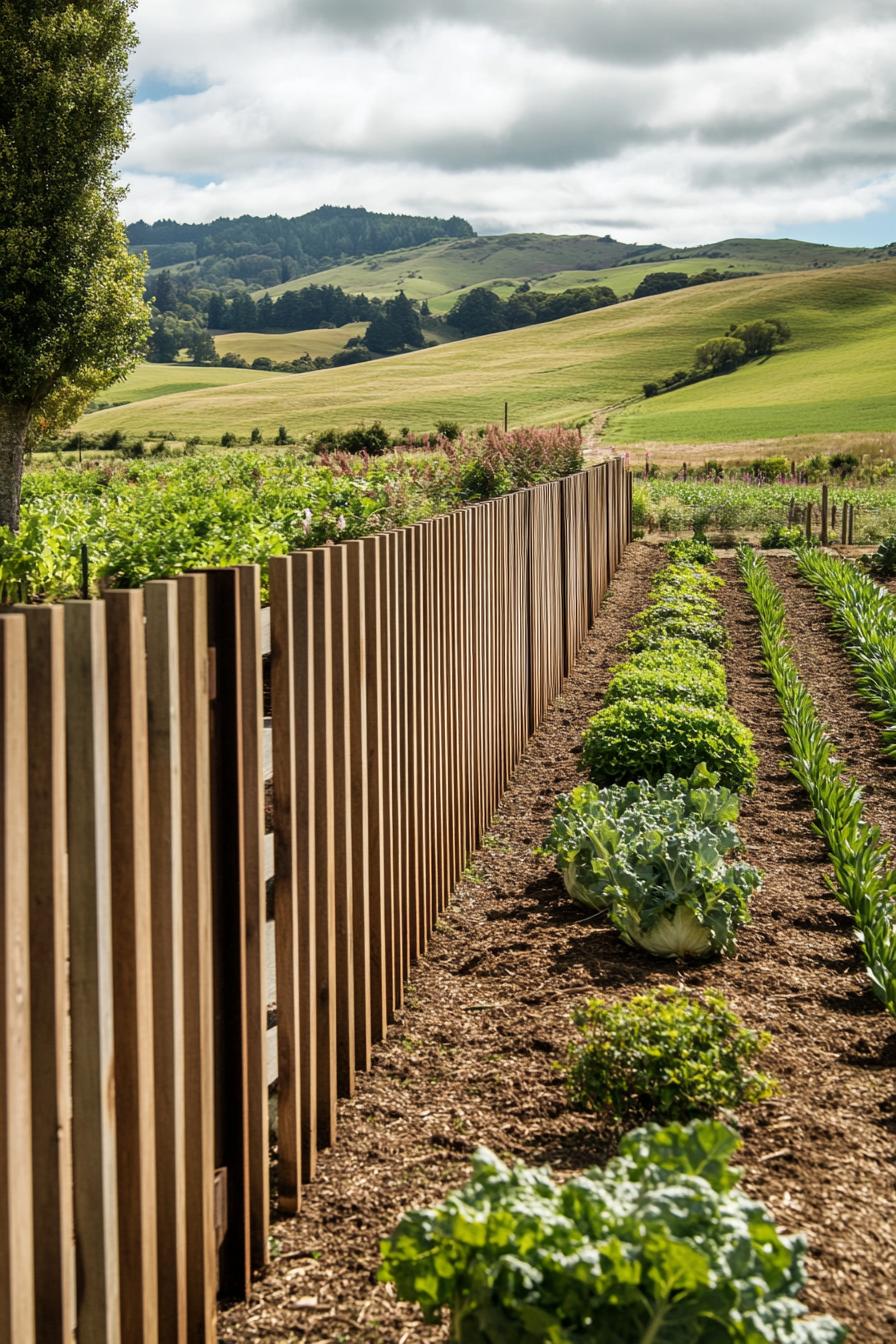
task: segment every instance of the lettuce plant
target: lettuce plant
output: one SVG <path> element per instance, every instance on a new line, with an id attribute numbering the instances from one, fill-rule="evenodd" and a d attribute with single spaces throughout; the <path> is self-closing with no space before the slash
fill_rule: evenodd
<path id="1" fill-rule="evenodd" d="M 619 1123 L 630 1124 L 650 1119 L 686 1121 L 767 1098 L 776 1090 L 773 1080 L 751 1067 L 772 1039 L 768 1033 L 745 1029 L 722 995 L 710 991 L 699 997 L 670 986 L 664 986 L 616 1004 L 594 997 L 575 1011 L 572 1018 L 578 1034 L 568 1049 L 567 1089 L 573 1103 L 591 1111 L 607 1113 Z"/>
<path id="2" fill-rule="evenodd" d="M 685 702 L 644 699 L 609 704 L 590 720 L 583 739 L 583 761 L 594 783 L 607 784 L 639 779 L 658 780 L 662 775 L 689 776 L 701 762 L 718 775 L 723 785 L 741 792 L 753 789 L 758 764 L 749 729 L 725 708 L 700 706 Z"/>
<path id="3" fill-rule="evenodd" d="M 454 1344 L 725 1344 L 841 1344 L 845 1330 L 830 1317 L 809 1317 L 797 1297 L 805 1282 L 803 1238 L 781 1235 L 764 1206 L 748 1198 L 738 1187 L 740 1173 L 729 1164 L 739 1142 L 735 1131 L 717 1121 L 695 1121 L 688 1125 L 647 1126 L 623 1137 L 618 1157 L 560 1185 L 546 1169 L 507 1166 L 485 1148 L 474 1153 L 470 1180 L 436 1207 L 407 1213 L 382 1249 L 381 1279 L 394 1284 L 399 1298 L 420 1304 L 425 1321 L 436 1324 L 447 1311 Z"/>
<path id="4" fill-rule="evenodd" d="M 693 565 L 709 566 L 715 563 L 715 554 L 713 548 L 708 542 L 696 538 L 694 539 L 680 539 L 667 543 L 665 548 L 671 562 L 683 562 Z"/>

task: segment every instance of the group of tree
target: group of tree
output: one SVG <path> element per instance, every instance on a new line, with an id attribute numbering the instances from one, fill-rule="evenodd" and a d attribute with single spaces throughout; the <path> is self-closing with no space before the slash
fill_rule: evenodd
<path id="1" fill-rule="evenodd" d="M 740 270 L 721 272 L 714 268 L 709 268 L 692 276 L 684 272 L 670 271 L 657 271 L 646 274 L 631 295 L 632 299 L 637 299 L 674 291 L 685 288 L 752 276 L 758 273 Z"/>
<path id="2" fill-rule="evenodd" d="M 237 219 L 221 218 L 210 223 L 186 224 L 164 219 L 151 224 L 141 220 L 128 227 L 128 238 L 133 250 L 147 253 L 154 268 L 194 262 L 193 271 L 208 282 L 236 279 L 258 287 L 273 286 L 351 258 L 416 247 L 440 238 L 473 238 L 473 229 L 464 219 L 377 213 L 361 208 L 326 205 L 297 218 L 243 216 Z"/>
<path id="3" fill-rule="evenodd" d="M 447 315 L 447 323 L 465 337 L 479 336 L 555 320 L 578 313 L 594 310 L 617 303 L 617 297 L 613 290 L 605 286 L 572 288 L 556 293 L 534 290 L 527 283 L 521 285 L 506 301 L 489 288 L 476 287 L 460 297 Z"/>
<path id="4" fill-rule="evenodd" d="M 791 330 L 787 323 L 777 318 L 764 318 L 731 324 L 724 335 L 710 339 L 696 347 L 693 366 L 688 370 L 679 370 L 660 381 L 650 381 L 643 385 L 644 396 L 649 398 L 713 376 L 731 373 L 746 362 L 771 355 L 776 349 L 791 338 Z"/>

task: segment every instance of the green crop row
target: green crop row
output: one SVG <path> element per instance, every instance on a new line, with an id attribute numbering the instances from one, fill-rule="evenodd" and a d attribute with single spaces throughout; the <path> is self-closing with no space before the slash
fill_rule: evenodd
<path id="1" fill-rule="evenodd" d="M 783 601 L 763 558 L 745 546 L 739 553 L 739 567 L 758 613 L 763 657 L 775 687 L 791 749 L 790 769 L 807 793 L 815 813 L 817 828 L 825 842 L 834 872 L 831 888 L 853 917 L 874 992 L 891 1013 L 896 1014 L 896 872 L 891 865 L 892 848 L 882 840 L 879 828 L 865 819 L 861 789 L 854 779 L 846 777 L 828 732 L 800 675 L 791 653 Z"/>
<path id="2" fill-rule="evenodd" d="M 798 552 L 797 562 L 800 572 L 812 585 L 831 612 L 835 628 L 842 634 L 848 655 L 856 671 L 860 690 L 872 707 L 871 715 L 881 726 L 885 747 L 889 755 L 896 755 L 896 605 L 891 595 L 871 578 L 838 556 L 819 551 Z"/>

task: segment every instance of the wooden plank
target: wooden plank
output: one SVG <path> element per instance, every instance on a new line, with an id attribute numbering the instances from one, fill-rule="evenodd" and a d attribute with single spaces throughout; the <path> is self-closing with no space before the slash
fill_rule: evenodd
<path id="1" fill-rule="evenodd" d="M 368 661 L 367 596 L 366 564 L 370 552 L 365 542 L 353 541 L 345 544 L 348 707 L 348 806 L 352 816 L 351 840 L 352 946 L 353 964 L 352 979 L 354 999 L 354 1056 L 356 1069 L 366 1070 L 370 1068 L 372 1043 L 370 886 L 370 792 L 369 783 L 370 755 L 368 739 L 366 682 Z"/>
<path id="2" fill-rule="evenodd" d="M 72 1160 L 71 1042 L 68 981 L 69 947 L 67 884 L 64 645 L 63 610 L 59 606 L 19 607 L 25 619 L 27 659 L 28 800 L 28 858 L 30 949 L 32 1132 L 34 1208 L 34 1259 L 36 1330 L 38 1339 L 71 1339 L 75 1331 L 77 1311 Z"/>
<path id="3" fill-rule="evenodd" d="M 296 792 L 296 758 L 299 747 L 296 732 L 292 559 L 278 556 L 269 561 L 271 628 L 271 708 L 273 767 L 274 885 L 274 918 L 277 1018 L 277 1177 L 278 1207 L 281 1213 L 295 1213 L 301 1205 L 302 1153 L 301 1145 L 300 950 L 297 882 L 299 865 Z"/>
<path id="4" fill-rule="evenodd" d="M 387 707 L 390 726 L 390 755 L 392 883 L 388 907 L 391 919 L 390 947 L 391 997 L 393 1012 L 403 1004 L 405 973 L 406 877 L 405 814 L 403 793 L 405 768 L 403 709 L 404 701 L 403 668 L 404 615 L 403 610 L 404 564 L 403 533 L 393 531 L 386 535 L 390 557 L 389 612 L 388 616 L 390 677 Z"/>
<path id="5" fill-rule="evenodd" d="M 107 701 L 105 603 L 67 602 L 64 609 L 67 833 L 69 878 L 70 990 L 72 1073 L 74 1211 L 78 1258 L 78 1344 L 117 1344 L 121 1340 L 114 1063 L 108 716 Z"/>
<path id="6" fill-rule="evenodd" d="M 347 559 L 344 545 L 328 549 L 331 571 L 332 703 L 333 844 L 330 856 L 333 884 L 336 1057 L 336 1084 L 338 1096 L 352 1096 L 355 1088 L 355 1013 L 353 936 L 354 916 L 352 833 L 354 818 L 351 796 L 351 708 L 350 685 L 354 671 L 349 665 L 349 608 Z"/>
<path id="7" fill-rule="evenodd" d="M 300 1161 L 303 1182 L 312 1182 L 316 1173 L 318 1138 L 317 1066 L 316 889 L 315 755 L 317 748 L 314 703 L 314 618 L 311 552 L 303 551 L 290 556 L 292 588 L 295 766 L 294 784 L 296 841 L 294 853 L 299 968 L 300 1098 Z"/>
<path id="8" fill-rule="evenodd" d="M 186 1133 L 184 1035 L 183 865 L 181 839 L 181 738 L 177 584 L 173 581 L 154 581 L 145 586 L 148 727 L 149 821 L 152 836 L 151 897 L 154 1040 L 158 1290 L 158 1323 L 160 1340 L 187 1344 L 186 1207 Z"/>
<path id="9" fill-rule="evenodd" d="M 251 1287 L 248 1085 L 248 1037 L 245 869 L 243 723 L 242 667 L 239 647 L 240 617 L 240 578 L 235 568 L 207 571 L 209 642 L 214 654 L 214 680 L 211 713 L 212 919 L 214 953 L 215 1087 L 215 1169 L 226 1168 L 226 1229 L 218 1251 L 219 1291 L 228 1297 L 247 1298 Z"/>
<path id="10" fill-rule="evenodd" d="M 364 617 L 364 676 L 366 731 L 366 759 L 368 838 L 368 910 L 370 949 L 370 980 L 371 1040 L 375 1043 L 385 1036 L 389 1013 L 386 905 L 387 897 L 387 828 L 384 721 L 385 643 L 381 615 L 384 604 L 384 563 L 386 552 L 385 537 L 373 537 L 363 541 Z"/>
<path id="11" fill-rule="evenodd" d="M 382 802 L 381 840 L 383 859 L 383 908 L 387 1022 L 393 1022 L 396 1003 L 396 974 L 395 961 L 396 939 L 397 853 L 395 841 L 395 723 L 393 694 L 394 666 L 395 613 L 394 544 L 388 533 L 378 537 L 380 545 L 379 621 L 381 646 Z"/>
<path id="12" fill-rule="evenodd" d="M 150 878 L 147 701 L 143 593 L 139 590 L 113 590 L 106 594 L 110 779 L 115 781 L 110 796 L 112 929 L 120 1277 L 123 1338 L 136 1344 L 153 1344 L 157 1339 L 157 1252 L 154 1045 Z"/>
<path id="13" fill-rule="evenodd" d="M 270 1149 L 267 1068 L 266 884 L 264 871 L 265 779 L 269 774 L 263 763 L 263 743 L 271 734 L 265 731 L 262 679 L 261 583 L 259 565 L 238 565 L 239 605 L 240 711 L 242 742 L 242 879 L 245 903 L 246 1003 L 249 1215 L 250 1219 L 250 1258 L 253 1269 L 269 1264 Z"/>
<path id="14" fill-rule="evenodd" d="M 34 1256 L 34 1215 L 32 1181 L 32 1131 L 29 957 L 28 808 L 29 791 L 27 677 L 25 620 L 21 615 L 1 615 L 0 620 L 0 862 L 0 1341 L 5 1344 L 28 1344 L 35 1339 Z"/>
<path id="15" fill-rule="evenodd" d="M 186 1252 L 188 1340 L 211 1344 L 216 1337 L 217 1248 L 214 1215 L 214 1088 L 213 953 L 211 871 L 209 668 L 207 605 L 207 582 L 204 575 L 192 574 L 177 578 L 180 711 L 182 882 L 183 886 L 184 1084 L 186 1167 Z"/>
<path id="16" fill-rule="evenodd" d="M 312 550 L 312 619 L 311 623 L 315 722 L 314 732 L 315 744 L 313 784 L 314 792 L 315 894 L 317 1033 L 317 1140 L 320 1147 L 330 1146 L 334 1142 L 336 1129 L 336 989 L 334 779 L 332 583 L 332 547 Z"/>

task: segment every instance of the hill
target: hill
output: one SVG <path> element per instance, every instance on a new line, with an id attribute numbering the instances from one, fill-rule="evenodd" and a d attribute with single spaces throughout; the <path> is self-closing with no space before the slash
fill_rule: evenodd
<path id="1" fill-rule="evenodd" d="M 245 436 L 257 424 L 267 436 L 283 423 L 295 435 L 381 418 L 389 428 L 429 429 L 442 417 L 473 427 L 500 419 L 505 399 L 510 402 L 512 424 L 572 422 L 640 395 L 641 384 L 690 363 L 696 344 L 723 332 L 731 322 L 775 315 L 789 321 L 795 335 L 791 345 L 768 361 L 704 385 L 636 406 L 631 415 L 671 415 L 677 398 L 699 394 L 720 399 L 702 423 L 714 439 L 748 438 L 756 431 L 743 425 L 738 389 L 749 379 L 758 398 L 765 377 L 779 388 L 767 419 L 783 433 L 804 414 L 811 398 L 826 387 L 839 389 L 824 400 L 823 426 L 830 432 L 852 429 L 859 399 L 871 408 L 862 414 L 868 428 L 896 429 L 896 388 L 891 371 L 896 359 L 896 261 L 796 273 L 776 273 L 677 291 L 541 325 L 438 347 L 375 363 L 299 375 L 261 375 L 257 384 L 189 392 L 90 415 L 81 427 L 145 434 L 153 427 L 216 439 L 226 430 Z M 859 397 L 848 393 L 855 378 L 862 378 Z"/>
<path id="2" fill-rule="evenodd" d="M 313 284 L 333 284 L 349 292 L 386 299 L 401 289 L 412 299 L 427 300 L 433 313 L 446 313 L 461 294 L 477 286 L 493 288 L 505 298 L 524 281 L 535 288 L 556 291 L 587 284 L 607 284 L 621 297 L 632 292 L 648 271 L 677 270 L 693 275 L 710 267 L 735 272 L 762 272 L 856 265 L 889 257 L 888 249 L 841 248 L 792 240 L 731 239 L 687 249 L 621 243 L 609 237 L 514 234 L 504 236 L 441 240 L 411 249 L 403 249 L 357 260 L 293 279 L 270 289 L 272 296 Z"/>
<path id="3" fill-rule="evenodd" d="M 297 358 L 306 353 L 314 357 L 329 357 L 343 349 L 350 338 L 365 335 L 367 323 L 348 323 L 343 327 L 269 333 L 251 332 L 227 332 L 215 334 L 214 339 L 218 354 L 223 355 L 228 352 L 239 354 L 250 363 L 256 358 L 265 356 L 277 362 L 285 362 Z"/>
<path id="4" fill-rule="evenodd" d="M 182 363 L 155 363 L 143 362 L 127 378 L 99 394 L 96 404 L 109 407 L 112 415 L 115 408 L 149 400 L 167 400 L 171 397 L 186 393 L 224 387 L 234 384 L 253 384 L 273 376 L 266 372 L 218 367 L 205 367 Z M 91 421 L 95 412 L 89 412 Z M 87 424 L 86 418 L 81 427 Z"/>

